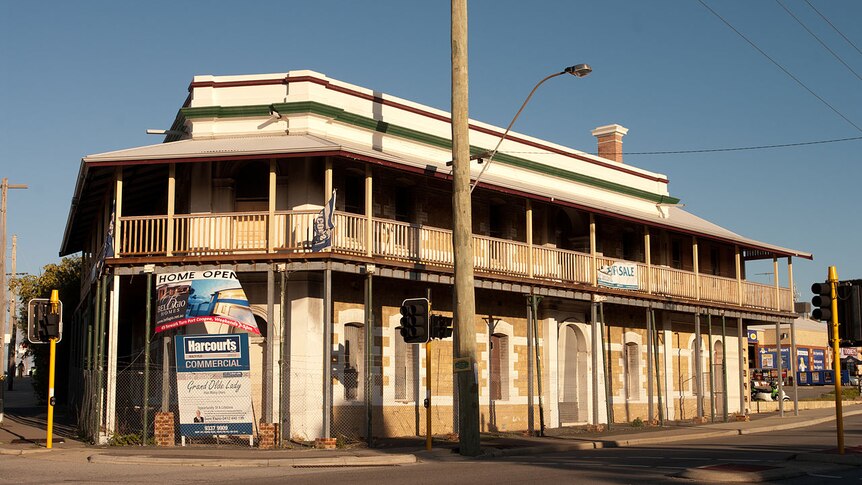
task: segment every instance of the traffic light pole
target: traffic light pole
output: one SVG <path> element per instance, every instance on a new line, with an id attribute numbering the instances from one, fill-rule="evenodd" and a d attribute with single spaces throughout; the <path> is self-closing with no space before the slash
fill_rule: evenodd
<path id="1" fill-rule="evenodd" d="M 46 443 L 46 448 L 51 449 L 52 447 L 53 421 L 55 399 L 54 394 L 56 345 L 57 339 L 51 337 L 50 342 L 49 373 L 48 390 L 47 430 Z"/>
<path id="2" fill-rule="evenodd" d="M 426 450 L 432 450 L 432 428 L 431 405 L 431 400 L 432 396 L 431 391 L 431 339 L 425 343 L 426 363 L 426 398 L 425 402 L 426 416 Z"/>
<path id="3" fill-rule="evenodd" d="M 831 288 L 831 320 L 833 361 L 833 365 L 835 392 L 835 403 L 837 432 L 838 452 L 842 455 L 845 453 L 844 444 L 844 428 L 843 424 L 842 395 L 839 342 L 837 288 L 838 281 L 837 270 L 835 266 L 830 266 L 828 270 L 828 282 Z"/>
<path id="4" fill-rule="evenodd" d="M 47 424 L 46 449 L 52 449 L 53 420 L 55 399 L 55 389 L 54 385 L 55 379 L 56 349 L 57 337 L 53 336 L 49 340 L 50 349 L 49 364 L 48 397 Z M 50 314 L 57 315 L 60 311 L 58 290 L 52 290 L 50 300 Z"/>

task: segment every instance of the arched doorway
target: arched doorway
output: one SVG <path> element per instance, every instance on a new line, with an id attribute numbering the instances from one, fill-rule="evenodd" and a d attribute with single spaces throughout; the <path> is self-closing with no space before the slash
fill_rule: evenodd
<path id="1" fill-rule="evenodd" d="M 588 418 L 588 401 L 589 371 L 588 362 L 589 356 L 587 339 L 583 331 L 574 324 L 565 324 L 560 328 L 558 355 L 558 397 L 559 420 L 561 425 L 586 422 Z"/>

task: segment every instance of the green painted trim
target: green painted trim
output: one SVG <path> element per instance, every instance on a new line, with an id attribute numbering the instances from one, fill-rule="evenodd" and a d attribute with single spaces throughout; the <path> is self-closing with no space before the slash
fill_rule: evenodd
<path id="1" fill-rule="evenodd" d="M 445 149 L 451 149 L 452 144 L 450 139 L 426 133 L 347 112 L 343 109 L 312 101 L 289 103 L 275 103 L 271 105 L 255 105 L 224 107 L 219 106 L 182 108 L 179 113 L 187 119 L 245 117 L 269 116 L 271 107 L 282 114 L 311 113 L 329 118 L 347 124 Z M 539 173 L 658 203 L 676 204 L 680 202 L 678 198 L 659 195 L 643 190 L 591 176 L 581 174 L 543 164 L 526 159 L 502 153 L 496 153 L 494 162 Z M 475 155 L 489 150 L 471 145 L 471 153 Z"/>
<path id="2" fill-rule="evenodd" d="M 196 107 L 186 107 L 180 109 L 180 113 L 188 119 L 211 118 L 248 117 L 268 116 L 270 114 L 269 105 L 248 105 L 244 106 L 232 106 L 226 107 L 218 106 Z"/>

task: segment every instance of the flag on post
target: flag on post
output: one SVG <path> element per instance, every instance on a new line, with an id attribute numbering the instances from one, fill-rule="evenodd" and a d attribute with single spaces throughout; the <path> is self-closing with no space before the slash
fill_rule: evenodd
<path id="1" fill-rule="evenodd" d="M 334 215 L 336 195 L 336 190 L 333 190 L 331 197 L 317 215 L 314 220 L 313 227 L 312 252 L 319 252 L 331 247 L 332 243 L 332 230 L 335 226 L 334 219 Z"/>

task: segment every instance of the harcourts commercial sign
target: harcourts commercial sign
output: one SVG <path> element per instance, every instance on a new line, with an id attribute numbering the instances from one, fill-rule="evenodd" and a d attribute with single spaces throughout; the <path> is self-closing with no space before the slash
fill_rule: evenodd
<path id="1" fill-rule="evenodd" d="M 253 421 L 248 334 L 227 334 L 223 335 L 196 335 L 176 336 L 177 387 L 181 436 L 242 435 L 251 435 L 253 431 Z"/>

